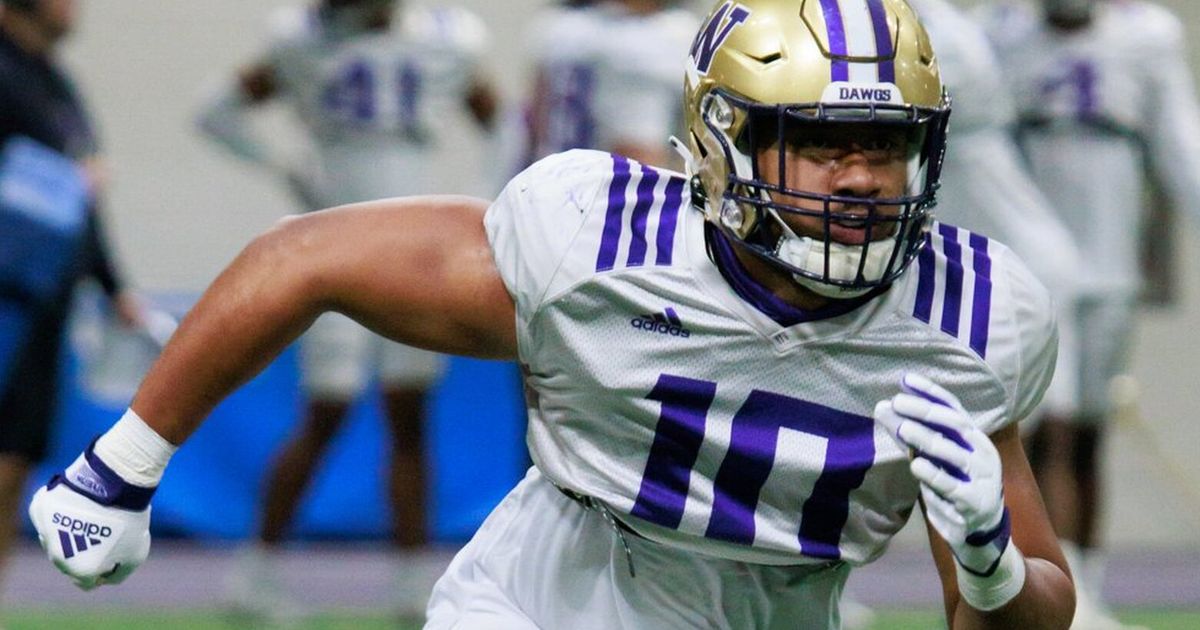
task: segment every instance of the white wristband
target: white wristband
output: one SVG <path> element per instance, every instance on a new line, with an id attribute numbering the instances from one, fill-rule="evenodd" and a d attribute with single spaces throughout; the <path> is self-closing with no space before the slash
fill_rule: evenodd
<path id="1" fill-rule="evenodd" d="M 96 456 L 128 483 L 144 487 L 154 487 L 158 485 L 168 462 L 178 447 L 172 444 L 149 427 L 133 410 L 129 409 L 111 428 L 96 441 L 93 451 Z"/>
<path id="2" fill-rule="evenodd" d="M 1023 555 L 1016 546 L 1014 542 L 1010 540 L 1000 557 L 994 571 L 987 577 L 978 576 L 958 566 L 957 575 L 957 582 L 961 598 L 975 609 L 986 612 L 998 609 L 1006 604 L 1018 595 L 1023 588 L 1026 576 L 1026 569 Z"/>

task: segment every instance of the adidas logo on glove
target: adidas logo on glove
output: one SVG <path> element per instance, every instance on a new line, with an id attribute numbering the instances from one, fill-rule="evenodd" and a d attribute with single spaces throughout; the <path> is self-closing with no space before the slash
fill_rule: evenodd
<path id="1" fill-rule="evenodd" d="M 139 485 L 129 481 L 105 462 L 96 451 L 97 440 L 92 442 L 78 458 L 34 494 L 29 506 L 28 513 L 39 540 L 50 561 L 81 589 L 88 590 L 107 584 L 119 584 L 147 558 L 151 544 L 150 525 L 150 501 L 157 487 L 157 476 L 152 481 L 153 485 Z M 149 432 L 167 446 L 158 445 L 160 451 L 165 451 L 164 462 L 148 464 L 159 471 L 175 448 L 155 434 L 130 410 L 109 433 L 125 427 L 137 437 L 133 442 L 145 445 L 144 433 Z M 139 448 L 125 443 L 126 450 Z"/>
<path id="2" fill-rule="evenodd" d="M 112 536 L 112 529 L 107 526 L 103 526 L 77 519 L 55 512 L 52 517 L 52 524 L 58 526 L 59 539 L 62 547 L 64 558 L 70 558 L 89 549 L 89 545 L 93 547 L 100 545 L 104 539 Z"/>

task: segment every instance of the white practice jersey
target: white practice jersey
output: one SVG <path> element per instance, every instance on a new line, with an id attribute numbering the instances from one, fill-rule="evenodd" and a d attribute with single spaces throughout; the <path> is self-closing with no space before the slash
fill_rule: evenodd
<path id="1" fill-rule="evenodd" d="M 940 220 L 997 238 L 1009 245 L 1048 287 L 1059 301 L 1069 301 L 1080 273 L 1081 258 L 1073 236 L 1026 171 L 1011 134 L 1016 119 L 1012 101 L 981 27 L 947 0 L 910 0 L 928 31 L 938 57 L 942 79 L 952 99 L 953 112 L 945 162 L 941 174 L 936 213 Z"/>
<path id="2" fill-rule="evenodd" d="M 1040 10 L 1030 3 L 1011 3 L 993 7 L 983 14 L 984 24 L 997 51 L 1005 79 L 1010 83 L 1021 123 L 1020 139 L 1031 173 L 1076 238 L 1086 263 L 1082 269 L 1085 288 L 1104 293 L 1129 293 L 1138 283 L 1137 247 L 1145 171 L 1150 168 L 1176 208 L 1200 216 L 1200 109 L 1187 65 L 1182 24 L 1164 8 L 1137 0 L 1113 0 L 1098 3 L 1093 23 L 1086 29 L 1069 33 L 1054 30 L 1042 20 Z"/>
<path id="3" fill-rule="evenodd" d="M 667 138 L 682 127 L 679 99 L 689 46 L 701 21 L 697 15 L 682 9 L 665 9 L 646 16 L 633 15 L 617 4 L 603 3 L 588 8 L 555 8 L 545 11 L 530 30 L 530 57 L 534 60 L 539 83 L 534 94 L 532 134 L 537 146 L 531 147 L 534 159 L 573 148 L 611 149 L 620 142 L 667 147 Z"/>
<path id="4" fill-rule="evenodd" d="M 924 373 L 956 394 L 984 431 L 991 433 L 1027 415 L 1037 404 L 1051 375 L 1057 341 L 1047 292 L 1008 249 L 994 241 L 945 224 L 936 224 L 913 266 L 891 289 L 849 313 L 783 327 L 739 297 L 707 254 L 704 215 L 692 207 L 684 176 L 595 151 L 573 151 L 548 157 L 516 177 L 487 212 L 485 224 L 499 271 L 516 304 L 519 353 L 530 389 L 528 444 L 537 467 L 554 483 L 603 501 L 623 520 L 647 538 L 713 556 L 770 565 L 842 561 L 857 565 L 877 558 L 908 519 L 920 494 L 905 454 L 871 417 L 876 402 L 897 394 L 900 377 L 909 370 Z"/>
<path id="5" fill-rule="evenodd" d="M 273 69 L 281 95 L 290 102 L 314 142 L 318 163 L 312 175 L 322 206 L 379 198 L 447 190 L 433 180 L 435 143 L 448 110 L 460 110 L 475 77 L 486 40 L 486 31 L 479 17 L 460 8 L 425 8 L 404 3 L 387 30 L 345 36 L 331 32 L 314 7 L 282 9 L 272 19 L 272 40 L 265 60 Z"/>

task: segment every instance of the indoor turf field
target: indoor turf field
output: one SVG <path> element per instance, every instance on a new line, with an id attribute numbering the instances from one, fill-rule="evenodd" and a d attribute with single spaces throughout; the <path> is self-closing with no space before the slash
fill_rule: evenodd
<path id="1" fill-rule="evenodd" d="M 259 623 L 234 617 L 226 613 L 210 611 L 142 612 L 137 613 L 114 611 L 65 611 L 19 610 L 6 613 L 5 630 L 166 630 L 243 630 L 265 627 Z M 417 620 L 399 621 L 382 616 L 366 616 L 353 613 L 325 613 L 300 623 L 280 627 L 302 630 L 415 630 L 421 627 Z M 1120 618 L 1125 622 L 1139 624 L 1155 630 L 1194 630 L 1200 627 L 1200 610 L 1131 609 L 1121 611 Z M 878 610 L 878 619 L 872 627 L 881 630 L 925 630 L 943 627 L 941 615 L 935 610 Z"/>

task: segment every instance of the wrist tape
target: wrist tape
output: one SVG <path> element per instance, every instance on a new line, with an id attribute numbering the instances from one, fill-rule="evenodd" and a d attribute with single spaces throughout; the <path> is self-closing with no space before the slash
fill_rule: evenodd
<path id="1" fill-rule="evenodd" d="M 105 507 L 114 507 L 139 512 L 147 508 L 157 486 L 145 487 L 129 483 L 102 461 L 94 452 L 95 441 L 65 470 L 52 478 L 46 487 L 51 490 L 61 483 L 78 493 Z"/>
<path id="2" fill-rule="evenodd" d="M 149 427 L 133 410 L 129 409 L 108 431 L 98 438 L 94 444 L 94 452 L 98 458 L 125 481 L 136 486 L 153 487 L 158 485 L 168 462 L 178 447 L 172 444 Z"/>
<path id="3" fill-rule="evenodd" d="M 1023 554 L 1009 540 L 1002 553 L 986 575 L 969 571 L 960 564 L 957 569 L 957 582 L 961 597 L 975 609 L 986 612 L 999 609 L 1018 595 L 1024 586 L 1026 570 Z"/>

